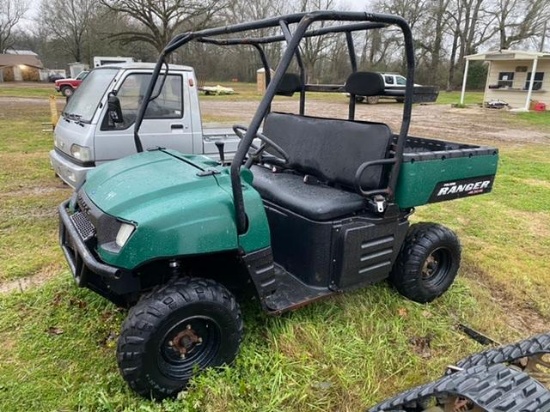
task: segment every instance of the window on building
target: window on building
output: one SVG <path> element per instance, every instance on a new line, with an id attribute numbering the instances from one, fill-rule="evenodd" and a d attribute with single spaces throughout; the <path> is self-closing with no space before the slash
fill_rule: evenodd
<path id="1" fill-rule="evenodd" d="M 542 87 L 542 85 L 544 77 L 544 72 L 536 72 L 534 77 L 533 86 L 533 90 L 540 90 Z M 529 90 L 529 85 L 531 80 L 532 72 L 528 72 L 527 77 L 527 79 L 525 85 L 525 90 Z"/>
<path id="2" fill-rule="evenodd" d="M 512 87 L 513 85 L 514 76 L 514 72 L 499 72 L 498 85 L 500 87 Z"/>

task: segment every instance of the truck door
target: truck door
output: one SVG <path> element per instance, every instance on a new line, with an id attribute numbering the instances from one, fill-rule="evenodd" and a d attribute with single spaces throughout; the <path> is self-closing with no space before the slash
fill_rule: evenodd
<path id="1" fill-rule="evenodd" d="M 140 131 L 140 136 L 144 150 L 158 147 L 171 148 L 186 153 L 191 153 L 193 148 L 192 141 L 192 130 L 190 122 L 190 115 L 184 111 L 184 95 L 183 91 L 184 73 L 168 74 L 157 98 L 149 103 Z M 117 96 L 120 100 L 122 112 L 122 122 L 118 123 L 111 122 L 105 106 L 102 117 L 97 127 L 95 139 L 95 153 L 96 163 L 112 160 L 136 153 L 133 134 L 135 121 L 139 107 L 142 102 L 151 77 L 151 73 L 133 72 L 123 77 L 117 91 Z M 162 82 L 161 76 L 153 95 L 157 94 Z"/>

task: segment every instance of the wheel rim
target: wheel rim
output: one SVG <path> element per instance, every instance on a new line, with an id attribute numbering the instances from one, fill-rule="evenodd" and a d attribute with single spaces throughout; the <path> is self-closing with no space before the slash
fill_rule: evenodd
<path id="1" fill-rule="evenodd" d="M 424 262 L 421 273 L 422 280 L 429 285 L 437 286 L 443 283 L 452 266 L 452 259 L 449 251 L 445 248 L 437 248 L 430 253 Z"/>
<path id="2" fill-rule="evenodd" d="M 160 355 L 158 358 L 158 365 L 163 374 L 171 379 L 178 380 L 184 380 L 189 378 L 195 373 L 197 368 L 201 370 L 210 365 L 219 351 L 221 336 L 221 330 L 219 326 L 212 318 L 206 317 L 192 317 L 181 321 L 174 325 L 165 333 L 160 345 Z"/>

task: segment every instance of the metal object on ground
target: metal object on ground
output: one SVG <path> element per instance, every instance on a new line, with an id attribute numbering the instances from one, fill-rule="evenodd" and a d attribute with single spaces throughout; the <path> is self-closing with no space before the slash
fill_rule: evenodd
<path id="1" fill-rule="evenodd" d="M 458 362 L 456 367 L 450 367 L 444 377 L 434 382 L 413 388 L 379 404 L 369 410 L 369 412 L 395 411 L 416 412 L 490 412 L 494 411 L 513 412 L 550 412 L 550 358 L 550 333 L 543 334 L 512 344 L 484 351 L 465 358 Z"/>

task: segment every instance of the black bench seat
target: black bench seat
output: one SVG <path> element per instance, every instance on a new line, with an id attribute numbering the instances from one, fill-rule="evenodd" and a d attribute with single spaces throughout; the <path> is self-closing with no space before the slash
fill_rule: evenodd
<path id="1" fill-rule="evenodd" d="M 273 173 L 270 169 L 262 166 L 252 166 L 251 170 L 254 175 L 253 185 L 264 199 L 273 202 L 282 207 L 315 221 L 327 221 L 352 214 L 365 208 L 366 202 L 364 198 L 358 194 L 320 184 L 312 184 L 304 183 L 303 177 L 290 171 L 286 171 Z"/>
<path id="2" fill-rule="evenodd" d="M 288 153 L 288 161 L 283 170 L 274 173 L 268 168 L 260 165 L 250 168 L 254 175 L 253 185 L 263 198 L 305 217 L 317 221 L 327 221 L 353 214 L 366 208 L 366 199 L 356 192 L 356 171 L 364 163 L 383 159 L 387 156 L 392 137 L 391 131 L 387 125 L 380 123 L 321 118 L 274 112 L 267 115 L 264 124 L 263 133 Z M 385 184 L 385 176 L 381 164 L 366 169 L 361 176 L 361 186 L 364 190 L 377 189 Z M 303 176 L 310 176 L 315 183 L 306 183 Z M 277 157 L 277 152 L 267 147 L 266 152 Z"/>

